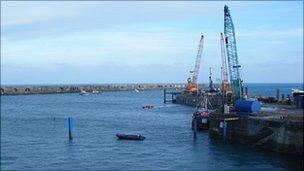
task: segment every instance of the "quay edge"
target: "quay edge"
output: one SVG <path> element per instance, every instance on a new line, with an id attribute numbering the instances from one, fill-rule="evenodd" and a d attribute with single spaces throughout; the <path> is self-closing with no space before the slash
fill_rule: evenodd
<path id="1" fill-rule="evenodd" d="M 212 139 L 219 139 L 228 142 L 243 144 L 276 152 L 299 156 L 303 156 L 303 104 L 297 104 L 298 100 L 294 96 L 294 101 L 287 102 L 280 100 L 271 103 L 267 101 L 263 103 L 262 108 L 265 108 L 259 113 L 254 115 L 250 114 L 238 114 L 232 111 L 227 114 L 223 114 L 220 109 L 222 106 L 222 97 L 216 95 L 210 96 L 209 94 L 208 98 L 214 106 L 212 106 L 215 112 L 211 113 L 209 120 L 209 137 Z M 202 101 L 203 97 L 201 96 L 185 94 L 182 93 L 175 98 L 175 103 L 183 105 L 193 106 L 194 107 Z M 224 128 L 225 122 L 227 127 Z M 302 96 L 298 98 L 304 98 Z"/>
<path id="2" fill-rule="evenodd" d="M 210 115 L 209 136 L 210 138 L 219 139 L 223 139 L 224 134 L 221 122 L 223 123 L 225 120 L 229 120 L 229 118 L 239 118 L 235 120 L 226 121 L 227 126 L 226 129 L 226 135 L 225 139 L 228 141 L 235 142 L 242 144 L 253 145 L 251 146 L 259 147 L 276 152 L 303 156 L 303 109 L 297 109 L 298 115 L 290 115 L 289 112 L 285 112 L 285 114 L 278 113 L 274 113 L 262 114 L 258 116 L 248 116 L 233 114 L 222 114 L 218 113 Z"/>

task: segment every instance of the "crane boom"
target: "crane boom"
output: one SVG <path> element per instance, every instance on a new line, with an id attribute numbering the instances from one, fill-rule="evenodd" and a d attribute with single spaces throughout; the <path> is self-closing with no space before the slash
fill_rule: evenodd
<path id="1" fill-rule="evenodd" d="M 225 92 L 230 91 L 231 91 L 231 87 L 229 83 L 228 79 L 227 64 L 226 59 L 225 46 L 224 37 L 223 33 L 220 33 L 220 41 L 221 49 L 222 65 L 222 83 L 223 89 Z"/>
<path id="2" fill-rule="evenodd" d="M 188 84 L 186 88 L 187 91 L 193 93 L 197 93 L 198 88 L 198 84 L 197 83 L 199 74 L 201 58 L 203 50 L 203 47 L 204 37 L 202 34 L 200 40 L 198 48 L 198 50 L 195 63 L 194 70 L 189 72 L 192 73 L 192 76 L 188 78 Z"/>
<path id="3" fill-rule="evenodd" d="M 203 40 L 204 36 L 202 35 L 201 34 L 201 38 L 200 40 L 197 54 L 196 59 L 195 66 L 193 72 L 193 78 L 192 82 L 196 84 L 197 84 L 198 77 L 199 73 L 200 67 L 201 58 L 203 49 Z"/>
<path id="4" fill-rule="evenodd" d="M 234 26 L 232 19 L 230 15 L 230 12 L 227 5 L 225 5 L 224 8 L 224 30 L 226 47 L 227 53 L 229 70 L 230 80 L 232 87 L 233 99 L 236 100 L 242 98 L 243 98 L 243 81 L 241 80 L 239 70 L 240 66 L 238 62 L 238 57 L 237 52 L 235 35 Z"/>

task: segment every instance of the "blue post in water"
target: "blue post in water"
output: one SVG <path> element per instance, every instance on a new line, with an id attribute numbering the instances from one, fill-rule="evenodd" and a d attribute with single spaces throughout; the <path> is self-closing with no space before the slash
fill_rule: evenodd
<path id="1" fill-rule="evenodd" d="M 72 134 L 73 126 L 72 118 L 69 117 L 68 120 L 69 136 L 69 140 L 72 140 L 73 138 Z"/>
<path id="2" fill-rule="evenodd" d="M 227 125 L 226 121 L 224 121 L 223 124 L 223 141 L 225 141 L 226 137 Z"/>
<path id="3" fill-rule="evenodd" d="M 164 89 L 164 105 L 166 102 L 166 89 Z"/>

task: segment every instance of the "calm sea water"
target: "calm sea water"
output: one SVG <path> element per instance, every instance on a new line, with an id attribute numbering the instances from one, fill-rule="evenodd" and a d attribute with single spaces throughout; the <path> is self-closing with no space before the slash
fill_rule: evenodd
<path id="1" fill-rule="evenodd" d="M 304 84 L 302 83 L 250 83 L 244 85 L 248 87 L 248 91 L 249 95 L 254 95 L 271 96 L 275 97 L 276 95 L 276 90 L 278 89 L 280 90 L 280 94 L 285 94 L 285 98 L 289 93 L 291 96 L 291 89 L 294 88 L 298 88 L 302 90 L 304 89 Z"/>
<path id="2" fill-rule="evenodd" d="M 164 169 L 177 170 L 184 169 L 188 170 L 199 169 L 218 170 L 222 169 L 255 170 L 259 169 L 282 170 L 303 170 L 302 158 L 279 154 L 237 144 L 230 144 L 208 139 L 208 132 L 200 132 L 196 141 L 193 141 L 193 134 L 190 128 L 192 108 L 180 105 L 168 104 L 164 106 L 162 102 L 162 91 L 148 91 L 137 93 L 133 91 L 126 92 L 105 92 L 101 94 L 94 94 L 83 96 L 76 94 L 21 95 L 15 96 L 1 96 L 1 170 L 8 169 L 24 169 L 29 170 L 36 169 L 43 170 L 58 169 L 62 170 L 69 169 L 93 170 L 100 169 L 113 169 L 117 170 L 128 169 L 134 170 L 139 169 Z M 115 133 L 140 133 L 146 137 L 145 141 L 130 141 L 116 140 Z M 74 121 L 74 141 L 68 141 L 67 117 L 72 117 Z M 140 107 L 147 104 L 152 104 L 157 107 L 152 110 L 144 110 Z"/>

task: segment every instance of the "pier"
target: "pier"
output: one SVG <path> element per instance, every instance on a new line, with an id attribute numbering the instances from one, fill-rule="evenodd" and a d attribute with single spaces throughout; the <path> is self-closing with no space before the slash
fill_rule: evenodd
<path id="1" fill-rule="evenodd" d="M 164 90 L 164 103 L 169 103 L 167 102 L 175 103 L 176 102 L 176 98 L 178 94 L 179 95 L 182 93 L 180 91 L 176 91 L 170 90 L 172 91 L 165 89 Z M 171 99 L 167 99 L 167 95 L 169 95 L 170 96 L 171 94 Z"/>

